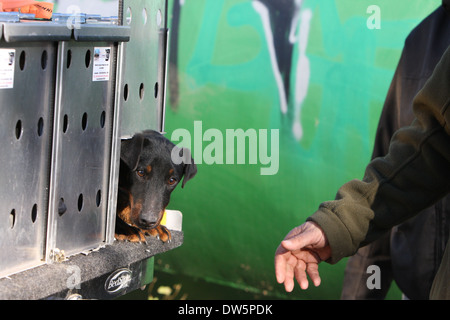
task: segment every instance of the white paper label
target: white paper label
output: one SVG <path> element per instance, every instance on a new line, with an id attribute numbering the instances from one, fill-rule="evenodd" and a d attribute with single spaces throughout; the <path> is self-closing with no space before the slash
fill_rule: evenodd
<path id="1" fill-rule="evenodd" d="M 109 81 L 110 77 L 110 71 L 111 51 L 111 47 L 94 47 L 94 54 L 93 77 L 93 81 Z"/>
<path id="2" fill-rule="evenodd" d="M 15 55 L 15 49 L 0 49 L 0 89 L 13 88 L 14 84 L 14 77 Z"/>

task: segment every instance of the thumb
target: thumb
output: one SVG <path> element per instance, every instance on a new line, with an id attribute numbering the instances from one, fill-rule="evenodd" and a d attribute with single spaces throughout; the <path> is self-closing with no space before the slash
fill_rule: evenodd
<path id="1" fill-rule="evenodd" d="M 307 222 L 293 229 L 285 238 L 281 243 L 281 244 L 285 249 L 290 251 L 297 250 L 301 249 L 305 247 L 313 247 L 318 244 L 318 240 L 322 237 L 322 232 L 319 226 L 313 222 Z"/>
<path id="2" fill-rule="evenodd" d="M 311 239 L 311 237 L 304 233 L 300 233 L 288 239 L 282 241 L 281 244 L 285 249 L 290 251 L 299 250 L 303 248 L 312 244 L 310 237 Z"/>

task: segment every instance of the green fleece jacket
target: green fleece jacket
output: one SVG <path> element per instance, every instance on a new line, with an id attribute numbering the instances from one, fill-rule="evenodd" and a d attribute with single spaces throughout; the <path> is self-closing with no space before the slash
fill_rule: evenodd
<path id="1" fill-rule="evenodd" d="M 322 203 L 319 208 L 308 220 L 316 222 L 324 231 L 331 247 L 332 255 L 328 262 L 335 263 L 344 257 L 352 255 L 362 246 L 376 239 L 392 227 L 406 220 L 436 202 L 450 191 L 450 57 L 450 47 L 444 54 L 433 74 L 413 102 L 413 108 L 416 118 L 411 126 L 403 128 L 396 132 L 391 142 L 389 154 L 385 157 L 373 160 L 367 167 L 363 180 L 352 180 L 340 188 L 334 201 Z M 450 244 L 448 243 L 439 271 L 435 278 L 430 295 L 431 299 L 450 299 Z"/>

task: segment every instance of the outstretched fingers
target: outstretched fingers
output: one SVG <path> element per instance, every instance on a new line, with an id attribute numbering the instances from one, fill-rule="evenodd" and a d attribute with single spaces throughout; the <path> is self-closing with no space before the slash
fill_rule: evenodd
<path id="1" fill-rule="evenodd" d="M 321 281 L 321 280 L 318 269 L 318 264 L 314 263 L 311 263 L 307 265 L 306 271 L 314 285 L 314 286 L 318 287 L 320 285 Z"/>
<path id="2" fill-rule="evenodd" d="M 287 292 L 291 292 L 294 288 L 294 282 L 297 281 L 303 290 L 307 289 L 309 285 L 308 276 L 315 286 L 319 286 L 321 282 L 318 269 L 318 264 L 322 261 L 327 260 L 331 255 L 331 251 L 323 231 L 318 225 L 312 222 L 307 222 L 302 225 L 291 230 L 276 250 L 275 257 L 275 270 L 276 278 L 278 283 L 283 283 Z"/>
<path id="3" fill-rule="evenodd" d="M 275 256 L 274 264 L 275 266 L 275 272 L 276 278 L 278 283 L 284 283 L 286 275 L 286 270 L 287 258 L 289 254 L 290 256 L 290 252 L 289 252 L 281 246 L 279 246 L 276 251 Z"/>
<path id="4" fill-rule="evenodd" d="M 275 271 L 277 282 L 281 284 L 284 284 L 286 292 L 292 292 L 295 285 L 294 278 L 303 290 L 306 290 L 309 286 L 308 275 L 315 286 L 320 286 L 321 281 L 318 269 L 318 264 L 320 260 L 317 255 L 308 250 L 300 251 L 293 253 L 281 247 L 278 248 L 275 257 Z"/>
<path id="5" fill-rule="evenodd" d="M 287 261 L 286 268 L 285 278 L 284 282 L 285 290 L 288 292 L 292 292 L 294 288 L 294 272 L 296 261 L 295 257 L 294 256 L 290 256 L 289 260 Z"/>
<path id="6" fill-rule="evenodd" d="M 309 286 L 309 282 L 307 276 L 308 276 L 316 287 L 320 285 L 321 281 L 319 274 L 318 268 L 318 264 L 316 263 L 306 263 L 306 262 L 302 260 L 298 260 L 297 264 L 295 268 L 295 278 L 300 286 L 301 289 L 306 290 Z"/>
<path id="7" fill-rule="evenodd" d="M 281 284 L 284 283 L 285 289 L 287 292 L 291 292 L 294 287 L 294 269 L 297 262 L 296 257 L 292 255 L 292 253 L 279 246 L 276 252 L 275 259 L 275 271 L 277 282 Z"/>
<path id="8" fill-rule="evenodd" d="M 297 281 L 301 288 L 301 289 L 306 290 L 308 287 L 309 286 L 306 273 L 305 271 L 306 269 L 306 264 L 304 261 L 300 260 L 299 259 L 295 268 L 295 277 Z"/>

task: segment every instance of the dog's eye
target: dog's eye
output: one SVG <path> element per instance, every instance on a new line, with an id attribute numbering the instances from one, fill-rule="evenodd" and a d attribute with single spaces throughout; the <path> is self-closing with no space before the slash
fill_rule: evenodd
<path id="1" fill-rule="evenodd" d="M 170 185 L 174 185 L 177 181 L 177 179 L 173 177 L 172 177 L 168 180 L 168 184 Z"/>
<path id="2" fill-rule="evenodd" d="M 138 176 L 143 177 L 144 177 L 145 173 L 145 171 L 143 170 L 137 170 L 136 172 Z"/>

